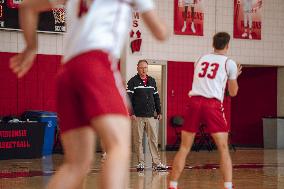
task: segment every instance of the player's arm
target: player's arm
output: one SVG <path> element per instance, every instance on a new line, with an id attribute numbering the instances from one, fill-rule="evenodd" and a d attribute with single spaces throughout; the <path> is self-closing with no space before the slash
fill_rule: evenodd
<path id="1" fill-rule="evenodd" d="M 158 16 L 155 10 L 154 4 L 152 0 L 134 0 L 135 4 L 135 6 L 141 14 L 142 18 L 146 25 L 150 30 L 155 37 L 159 40 L 166 40 L 168 36 L 168 31 L 165 25 L 162 21 Z"/>
<path id="2" fill-rule="evenodd" d="M 168 37 L 168 33 L 167 29 L 165 25 L 158 16 L 157 14 L 153 9 L 142 14 L 142 16 L 143 20 L 148 27 L 152 33 L 157 39 L 163 41 L 161 40 L 166 40 Z"/>
<path id="3" fill-rule="evenodd" d="M 233 97 L 237 95 L 238 89 L 238 83 L 236 79 L 234 80 L 228 80 L 228 90 L 231 97 Z"/>
<path id="4" fill-rule="evenodd" d="M 52 1 L 44 0 L 26 0 L 21 3 L 19 10 L 19 17 L 21 29 L 23 30 L 23 33 L 26 44 L 26 46 L 22 53 L 19 54 L 11 58 L 10 63 L 10 67 L 12 70 L 19 78 L 26 74 L 33 64 L 34 59 L 36 55 L 37 43 L 37 38 L 36 33 L 38 21 L 38 16 L 41 11 L 45 11 L 60 3 L 64 3 L 64 1 L 62 0 L 57 1 L 57 0 Z"/>
<path id="5" fill-rule="evenodd" d="M 237 80 L 238 76 L 242 73 L 242 66 L 239 64 L 235 65 L 237 64 L 234 62 L 232 62 L 230 67 L 229 65 L 229 76 L 228 85 L 228 89 L 230 96 L 234 97 L 235 96 L 237 95 L 239 87 L 238 84 Z"/>
<path id="6" fill-rule="evenodd" d="M 35 49 L 37 44 L 36 36 L 36 32 L 38 21 L 38 16 L 41 11 L 44 11 L 52 8 L 52 5 L 50 1 L 46 0 L 25 0 L 20 6 L 19 13 L 19 17 L 21 29 L 23 30 L 24 37 L 26 41 L 26 45 L 28 48 Z"/>

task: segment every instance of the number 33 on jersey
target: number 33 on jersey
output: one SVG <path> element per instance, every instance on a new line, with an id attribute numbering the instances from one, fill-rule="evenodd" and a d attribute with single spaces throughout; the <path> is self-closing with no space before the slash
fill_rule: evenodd
<path id="1" fill-rule="evenodd" d="M 228 79 L 237 79 L 238 71 L 236 62 L 230 59 L 226 56 L 218 54 L 210 54 L 202 56 L 195 64 L 194 75 L 192 89 L 189 93 L 190 96 L 203 96 L 209 98 L 215 98 L 221 101 L 223 101 L 224 96 L 224 92 L 226 85 Z"/>

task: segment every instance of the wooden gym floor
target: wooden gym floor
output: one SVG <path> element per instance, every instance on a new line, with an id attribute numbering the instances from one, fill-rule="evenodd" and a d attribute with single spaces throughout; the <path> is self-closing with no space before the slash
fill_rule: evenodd
<path id="1" fill-rule="evenodd" d="M 243 149 L 237 149 L 236 152 L 231 151 L 234 167 L 234 181 L 235 189 L 284 189 L 284 150 Z M 40 159 L 8 160 L 0 160 L 0 189 L 43 189 L 50 177 L 57 169 L 62 162 L 63 156 L 58 154 Z M 180 189 L 222 189 L 222 179 L 220 175 L 218 163 L 218 155 L 217 151 L 210 152 L 206 151 L 192 152 L 187 159 L 187 165 L 179 181 L 179 185 Z M 137 173 L 135 167 L 135 158 L 133 157 L 130 172 L 130 183 L 129 188 L 136 189 L 167 189 L 168 173 L 164 172 L 152 172 L 150 166 L 151 162 L 148 163 L 148 167 L 144 173 Z M 96 153 L 96 160 L 91 172 L 88 176 L 87 183 L 87 189 L 91 189 L 100 188 L 100 176 L 99 172 L 101 164 L 100 161 L 100 154 Z M 162 159 L 171 166 L 175 152 L 161 152 Z M 147 158 L 150 161 L 150 157 Z"/>

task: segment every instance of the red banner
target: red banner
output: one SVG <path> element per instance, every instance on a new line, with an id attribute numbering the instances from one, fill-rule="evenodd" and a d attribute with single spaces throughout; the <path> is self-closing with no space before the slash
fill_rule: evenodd
<path id="1" fill-rule="evenodd" d="M 260 40 L 261 38 L 261 29 L 262 25 L 261 20 L 262 0 L 234 0 L 234 38 L 249 39 Z"/>
<path id="2" fill-rule="evenodd" d="M 130 34 L 130 50 L 131 54 L 141 55 L 142 38 L 142 34 L 140 28 L 140 14 L 137 12 L 133 12 L 133 17 L 132 26 L 129 36 Z"/>
<path id="3" fill-rule="evenodd" d="M 190 35 L 203 36 L 203 27 L 204 15 L 202 7 L 202 0 L 174 0 L 174 33 L 178 35 Z"/>

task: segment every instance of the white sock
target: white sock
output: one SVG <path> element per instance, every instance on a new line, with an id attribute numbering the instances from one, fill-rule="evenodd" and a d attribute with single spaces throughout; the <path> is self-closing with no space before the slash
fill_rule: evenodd
<path id="1" fill-rule="evenodd" d="M 233 187 L 232 182 L 224 182 L 224 187 L 227 189 L 233 189 Z"/>
<path id="2" fill-rule="evenodd" d="M 175 188 L 177 188 L 178 182 L 176 181 L 170 181 L 170 187 Z"/>

